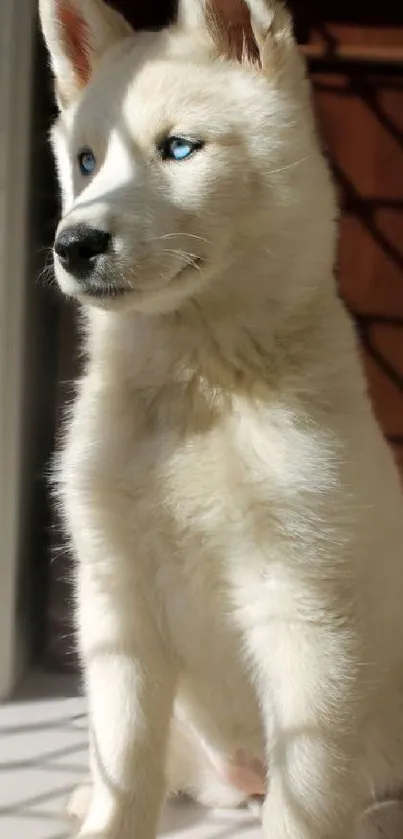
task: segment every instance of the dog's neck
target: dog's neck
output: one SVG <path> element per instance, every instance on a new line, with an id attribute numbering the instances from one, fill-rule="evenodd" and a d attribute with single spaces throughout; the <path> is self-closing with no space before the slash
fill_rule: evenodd
<path id="1" fill-rule="evenodd" d="M 330 275 L 321 282 L 316 280 L 305 284 L 305 290 L 296 295 L 300 278 L 279 276 L 275 282 L 264 275 L 263 263 L 256 261 L 254 266 L 223 277 L 197 297 L 186 302 L 178 311 L 156 315 L 148 315 L 135 312 L 115 313 L 93 310 L 89 314 L 88 346 L 91 370 L 112 387 L 115 380 L 125 380 L 128 387 L 159 390 L 171 382 L 184 382 L 198 377 L 213 388 L 231 391 L 236 386 L 259 387 L 259 382 L 270 383 L 276 388 L 288 381 L 294 390 L 299 381 L 310 379 L 313 389 L 328 390 L 328 382 L 336 377 L 348 384 L 351 366 L 353 334 L 350 323 L 337 297 L 334 279 Z M 276 288 L 276 282 L 283 284 L 278 300 L 270 290 Z M 283 294 L 285 281 L 292 290 L 287 309 L 287 295 Z M 329 359 L 325 371 L 323 359 Z"/>

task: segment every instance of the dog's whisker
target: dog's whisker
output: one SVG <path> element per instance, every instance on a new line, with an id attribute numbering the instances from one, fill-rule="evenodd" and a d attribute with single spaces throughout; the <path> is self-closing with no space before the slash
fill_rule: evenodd
<path id="1" fill-rule="evenodd" d="M 37 275 L 36 279 L 39 284 L 43 284 L 48 287 L 49 287 L 55 284 L 55 278 L 54 274 L 53 265 L 45 265 L 40 271 Z"/>
<path id="2" fill-rule="evenodd" d="M 147 242 L 152 241 L 157 241 L 166 239 L 171 238 L 179 238 L 183 237 L 192 238 L 203 242 L 207 244 L 210 243 L 208 239 L 194 234 L 182 232 L 172 233 L 165 234 L 158 236 L 152 237 L 148 237 L 146 240 Z"/>
<path id="3" fill-rule="evenodd" d="M 190 264 L 198 259 L 197 255 L 190 252 L 185 251 L 177 249 L 162 249 L 157 252 L 157 255 L 166 254 L 172 254 L 177 256 L 189 262 Z"/>
<path id="4" fill-rule="evenodd" d="M 269 170 L 267 172 L 268 175 L 276 174 L 296 167 L 300 165 L 310 159 L 311 155 L 309 155 L 298 160 L 277 169 Z"/>

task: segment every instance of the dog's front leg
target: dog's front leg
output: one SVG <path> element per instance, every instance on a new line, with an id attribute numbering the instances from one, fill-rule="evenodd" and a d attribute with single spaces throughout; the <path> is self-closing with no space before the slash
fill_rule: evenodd
<path id="1" fill-rule="evenodd" d="M 175 688 L 175 669 L 158 630 L 149 598 L 143 590 L 140 582 L 121 561 L 114 567 L 108 561 L 103 569 L 98 560 L 92 567 L 87 561 L 81 568 L 79 578 L 79 623 L 81 647 L 87 685 L 91 738 L 92 797 L 87 816 L 78 836 L 87 839 L 154 839 L 158 819 L 165 792 L 165 754 Z"/>
<path id="2" fill-rule="evenodd" d="M 259 670 L 260 698 L 267 729 L 270 775 L 267 798 L 263 810 L 264 839 L 351 839 L 359 801 L 359 707 L 353 633 L 346 627 L 327 628 L 313 622 L 273 620 L 266 628 L 260 627 L 253 640 L 254 653 Z"/>

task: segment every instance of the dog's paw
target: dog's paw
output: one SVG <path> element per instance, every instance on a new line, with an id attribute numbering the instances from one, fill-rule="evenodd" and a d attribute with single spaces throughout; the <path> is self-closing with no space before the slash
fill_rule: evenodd
<path id="1" fill-rule="evenodd" d="M 90 780 L 75 788 L 67 804 L 67 812 L 68 818 L 72 821 L 75 826 L 80 827 L 84 822 L 88 812 L 92 793 L 92 786 Z"/>
<path id="2" fill-rule="evenodd" d="M 264 801 L 263 797 L 257 796 L 253 796 L 248 799 L 247 805 L 248 809 L 257 820 L 262 823 L 263 817 L 263 811 Z"/>

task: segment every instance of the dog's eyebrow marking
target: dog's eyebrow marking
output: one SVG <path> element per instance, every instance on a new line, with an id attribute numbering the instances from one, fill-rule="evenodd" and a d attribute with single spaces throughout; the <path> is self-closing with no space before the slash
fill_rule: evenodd
<path id="1" fill-rule="evenodd" d="M 87 84 L 90 78 L 91 70 L 88 47 L 88 31 L 85 22 L 77 10 L 73 8 L 71 4 L 65 0 L 60 0 L 58 7 L 58 15 L 66 51 L 73 65 L 75 71 L 80 82 L 83 86 Z"/>

